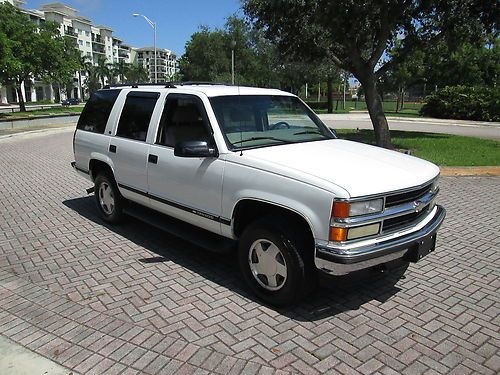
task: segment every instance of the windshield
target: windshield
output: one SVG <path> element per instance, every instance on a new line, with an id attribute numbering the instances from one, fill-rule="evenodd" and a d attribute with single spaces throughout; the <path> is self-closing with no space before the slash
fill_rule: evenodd
<path id="1" fill-rule="evenodd" d="M 296 97 L 286 96 L 252 95 L 226 96 L 214 97 L 210 100 L 221 129 L 231 150 L 259 147 L 282 144 L 315 141 L 335 138 L 331 131 Z"/>

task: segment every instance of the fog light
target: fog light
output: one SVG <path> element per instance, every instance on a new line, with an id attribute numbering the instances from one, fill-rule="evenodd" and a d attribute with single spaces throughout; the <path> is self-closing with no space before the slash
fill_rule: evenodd
<path id="1" fill-rule="evenodd" d="M 376 224 L 372 224 L 358 227 L 351 228 L 350 227 L 348 231 L 347 238 L 348 240 L 360 238 L 369 236 L 374 235 L 379 233 L 380 225 L 380 223 L 374 223 Z"/>

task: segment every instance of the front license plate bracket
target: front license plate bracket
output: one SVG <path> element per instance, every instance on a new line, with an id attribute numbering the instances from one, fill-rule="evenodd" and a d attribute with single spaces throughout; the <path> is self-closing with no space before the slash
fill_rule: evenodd
<path id="1" fill-rule="evenodd" d="M 437 234 L 435 233 L 430 236 L 423 239 L 418 242 L 412 247 L 411 247 L 405 255 L 405 260 L 415 263 L 422 259 L 425 256 L 434 251 L 435 247 L 436 240 Z"/>

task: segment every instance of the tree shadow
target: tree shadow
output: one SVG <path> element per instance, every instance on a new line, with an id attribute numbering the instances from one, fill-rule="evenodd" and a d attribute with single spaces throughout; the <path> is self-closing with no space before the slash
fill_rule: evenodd
<path id="1" fill-rule="evenodd" d="M 97 225 L 102 226 L 155 254 L 151 257 L 136 259 L 146 266 L 154 267 L 164 262 L 171 262 L 188 269 L 208 280 L 224 287 L 243 297 L 262 305 L 262 301 L 258 300 L 248 289 L 239 273 L 238 264 L 235 252 L 227 254 L 213 253 L 153 227 L 131 217 L 126 219 L 123 224 L 112 226 L 104 222 L 98 215 L 93 196 L 89 196 L 63 201 L 64 205 Z M 282 308 L 267 307 L 285 316 L 301 321 L 314 321 L 330 317 L 342 312 L 356 310 L 364 304 L 374 300 L 383 303 L 395 295 L 400 289 L 395 285 L 402 277 L 408 266 L 394 263 L 392 269 L 384 273 L 369 270 L 342 277 L 321 277 L 321 287 L 313 294 L 292 307 Z"/>

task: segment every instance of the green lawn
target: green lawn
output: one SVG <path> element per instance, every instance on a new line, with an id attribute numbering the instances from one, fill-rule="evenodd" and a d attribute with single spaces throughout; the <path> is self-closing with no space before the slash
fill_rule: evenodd
<path id="1" fill-rule="evenodd" d="M 396 148 L 400 149 L 411 150 L 412 155 L 428 160 L 442 166 L 496 166 L 500 165 L 500 143 L 499 141 L 443 134 L 416 132 L 391 131 L 392 141 Z M 373 130 L 360 130 L 340 129 L 336 131 L 340 138 L 366 143 L 373 144 L 374 142 Z"/>
<path id="2" fill-rule="evenodd" d="M 1 112 L 0 115 L 0 119 L 13 118 L 28 118 L 36 116 L 45 115 L 58 115 L 74 113 L 81 113 L 83 106 L 73 107 L 60 107 L 53 107 L 39 110 L 35 110 L 24 112 L 18 112 L 10 113 L 12 112 L 7 113 Z"/>

